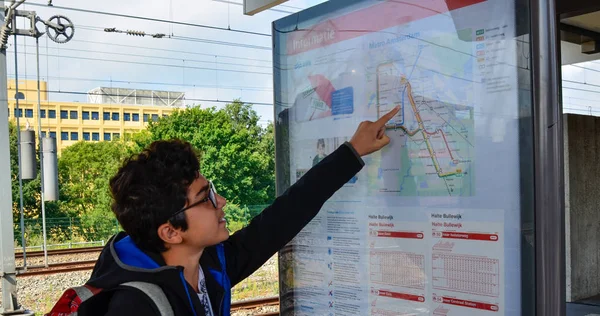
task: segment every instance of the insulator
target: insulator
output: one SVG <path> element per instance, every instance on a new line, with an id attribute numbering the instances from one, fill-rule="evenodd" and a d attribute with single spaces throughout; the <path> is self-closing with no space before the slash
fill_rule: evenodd
<path id="1" fill-rule="evenodd" d="M 131 30 L 127 30 L 126 33 L 129 35 L 138 36 L 142 36 L 142 37 L 146 35 L 146 33 L 142 31 Z"/>
<path id="2" fill-rule="evenodd" d="M 11 30 L 7 27 L 9 26 L 4 25 L 0 31 L 0 37 L 1 45 L 2 47 L 6 47 L 8 40 L 8 38 L 10 35 Z"/>

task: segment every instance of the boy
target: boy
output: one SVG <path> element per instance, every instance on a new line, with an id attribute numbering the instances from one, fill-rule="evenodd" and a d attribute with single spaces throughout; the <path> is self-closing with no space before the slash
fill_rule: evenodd
<path id="1" fill-rule="evenodd" d="M 212 183 L 199 174 L 199 162 L 194 151 L 188 143 L 175 140 L 155 142 L 141 153 L 127 160 L 110 182 L 111 192 L 114 199 L 112 209 L 125 231 L 112 238 L 100 255 L 88 284 L 105 290 L 80 305 L 78 315 L 160 315 L 159 308 L 143 291 L 120 285 L 134 280 L 158 285 L 166 297 L 175 315 L 195 315 L 200 316 L 229 315 L 230 303 L 230 289 L 255 271 L 288 242 L 317 214 L 324 203 L 340 188 L 361 170 L 364 164 L 360 157 L 376 151 L 388 144 L 390 140 L 385 134 L 385 125 L 400 109 L 396 108 L 375 122 L 362 122 L 350 142 L 345 143 L 310 170 L 243 229 L 230 236 L 226 228 L 223 209 L 227 200 L 216 193 Z"/>

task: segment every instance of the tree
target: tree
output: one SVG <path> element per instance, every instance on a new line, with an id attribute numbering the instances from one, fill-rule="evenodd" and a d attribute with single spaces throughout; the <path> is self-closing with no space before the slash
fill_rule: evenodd
<path id="1" fill-rule="evenodd" d="M 109 183 L 110 178 L 115 175 L 125 158 L 129 156 L 129 146 L 123 141 L 116 140 L 108 142 L 79 142 L 66 148 L 59 159 L 59 180 L 61 184 L 61 208 L 67 212 L 72 217 L 82 218 L 80 235 L 89 240 L 97 240 L 108 237 L 112 233 L 115 226 L 115 219 L 111 211 L 111 205 L 112 199 L 110 194 Z"/>
<path id="2" fill-rule="evenodd" d="M 259 117 L 249 104 L 245 104 L 239 101 L 235 101 L 231 104 L 226 105 L 223 109 L 194 107 L 174 112 L 168 117 L 161 118 L 156 122 L 151 122 L 148 129 L 152 136 L 152 140 L 161 140 L 177 138 L 190 142 L 193 146 L 201 152 L 201 173 L 209 179 L 214 180 L 217 191 L 228 199 L 231 203 L 241 205 L 266 204 L 274 199 L 274 152 L 272 127 L 264 129 L 258 124 Z"/>

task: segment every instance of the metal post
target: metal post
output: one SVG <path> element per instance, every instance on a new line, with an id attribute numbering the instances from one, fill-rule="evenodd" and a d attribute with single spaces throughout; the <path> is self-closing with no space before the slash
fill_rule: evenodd
<path id="1" fill-rule="evenodd" d="M 15 33 L 14 38 L 15 80 L 15 107 L 16 111 L 15 115 L 17 124 L 17 139 L 18 147 L 17 145 L 18 165 L 19 193 L 20 197 L 19 205 L 20 215 L 21 239 L 23 250 L 24 267 L 27 268 L 26 255 L 26 244 L 25 235 L 24 218 L 23 201 L 24 199 L 23 194 L 22 163 L 21 154 L 20 115 L 21 113 L 19 105 L 19 93 L 18 70 L 18 65 L 17 40 L 17 36 Z M 16 16 L 13 20 L 13 24 L 17 25 L 16 24 Z"/>
<path id="2" fill-rule="evenodd" d="M 1 258 L 0 263 L 0 275 L 2 290 L 2 306 L 0 309 L 0 315 L 12 314 L 25 312 L 18 303 L 16 295 L 16 274 L 14 246 L 14 237 L 12 207 L 11 180 L 10 159 L 0 159 L 0 254 Z M 7 79 L 6 58 L 6 49 L 0 50 L 0 109 L 8 109 Z M 6 110 L 0 110 L 0 157 L 10 157 L 10 145 L 8 129 L 8 118 Z M 4 7 L 0 7 L 0 25 L 4 25 L 5 20 L 4 11 Z"/>
<path id="3" fill-rule="evenodd" d="M 565 253 L 564 194 L 563 123 L 562 119 L 559 33 L 555 2 L 546 0 L 531 0 L 531 23 L 532 55 L 534 128 L 535 212 L 536 296 L 536 315 L 545 316 L 561 316 L 566 314 Z"/>
<path id="4" fill-rule="evenodd" d="M 44 182 L 44 162 L 43 164 L 44 157 L 42 148 L 43 144 L 42 138 L 41 117 L 41 107 L 40 84 L 40 71 L 39 48 L 39 37 L 36 37 L 36 51 L 37 73 L 37 102 L 38 124 L 38 137 L 39 141 L 40 169 L 41 193 L 42 222 L 43 226 L 43 239 L 44 261 L 44 265 L 48 267 L 47 240 L 46 223 L 45 213 Z"/>

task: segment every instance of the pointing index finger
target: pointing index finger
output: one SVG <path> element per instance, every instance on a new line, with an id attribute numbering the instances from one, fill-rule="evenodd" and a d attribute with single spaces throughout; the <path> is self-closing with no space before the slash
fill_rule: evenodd
<path id="1" fill-rule="evenodd" d="M 394 108 L 386 114 L 377 120 L 375 123 L 378 128 L 381 128 L 399 112 L 400 108 L 400 106 L 397 106 Z"/>

